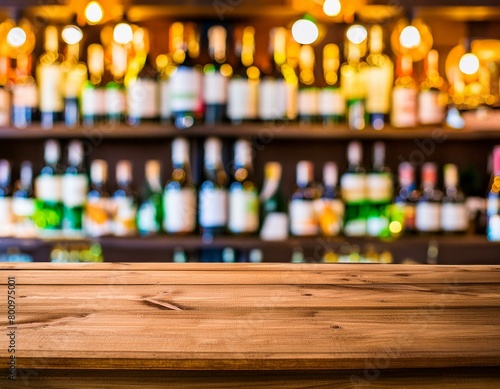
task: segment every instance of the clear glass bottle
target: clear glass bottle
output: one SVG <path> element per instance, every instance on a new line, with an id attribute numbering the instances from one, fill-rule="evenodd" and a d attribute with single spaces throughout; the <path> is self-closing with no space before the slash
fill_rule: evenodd
<path id="1" fill-rule="evenodd" d="M 416 205 L 415 214 L 415 225 L 418 232 L 424 234 L 435 234 L 441 231 L 442 194 L 442 192 L 437 189 L 437 168 L 435 163 L 429 162 L 422 165 L 421 194 Z"/>
<path id="2" fill-rule="evenodd" d="M 300 161 L 297 163 L 296 178 L 297 189 L 293 192 L 289 206 L 290 218 L 290 231 L 292 235 L 299 236 L 315 236 L 319 234 L 319 227 L 318 216 L 315 209 L 315 201 L 319 196 L 318 190 L 314 182 L 314 167 L 312 162 L 308 161 Z"/>
<path id="3" fill-rule="evenodd" d="M 392 94 L 392 100 L 391 123 L 394 127 L 414 127 L 418 124 L 417 107 L 417 98 L 418 90 L 417 83 L 413 75 L 413 61 L 410 55 L 399 57 L 396 73 L 398 77 L 395 82 Z"/>
<path id="4" fill-rule="evenodd" d="M 337 236 L 342 232 L 344 214 L 344 204 L 340 197 L 340 193 L 338 189 L 338 169 L 336 163 L 332 162 L 326 162 L 323 168 L 323 184 L 321 196 L 315 203 L 316 212 L 318 216 L 321 235 L 330 237 Z"/>
<path id="5" fill-rule="evenodd" d="M 306 124 L 315 123 L 317 120 L 319 111 L 318 102 L 319 89 L 315 86 L 315 76 L 314 72 L 315 64 L 314 49 L 309 45 L 303 45 L 300 50 L 299 61 L 299 66 L 300 70 L 299 77 L 298 104 L 298 109 L 299 121 Z"/>
<path id="6" fill-rule="evenodd" d="M 457 166 L 453 164 L 446 164 L 444 167 L 444 195 L 442 201 L 441 224 L 441 228 L 445 234 L 462 234 L 467 232 L 469 225 L 469 215 L 467 210 L 465 197 L 459 186 L 459 175 Z"/>
<path id="7" fill-rule="evenodd" d="M 105 90 L 102 81 L 104 73 L 104 48 L 99 44 L 92 44 L 88 46 L 87 62 L 89 73 L 89 79 L 83 86 L 81 93 L 81 109 L 82 121 L 85 126 L 93 126 L 104 120 L 105 114 Z"/>
<path id="8" fill-rule="evenodd" d="M 399 181 L 399 186 L 397 190 L 394 202 L 394 212 L 391 220 L 400 224 L 392 224 L 391 233 L 394 236 L 398 236 L 402 234 L 409 235 L 415 234 L 416 230 L 415 225 L 415 210 L 419 195 L 416 184 L 415 175 L 415 168 L 410 162 L 404 162 L 399 165 L 398 171 Z"/>
<path id="9" fill-rule="evenodd" d="M 108 177 L 108 166 L 106 161 L 97 159 L 91 162 L 90 173 L 90 177 L 91 183 L 90 190 L 87 196 L 87 201 L 85 206 L 84 223 L 84 229 L 87 235 L 91 237 L 97 237 L 110 235 L 112 230 L 111 207 L 107 181 Z"/>
<path id="10" fill-rule="evenodd" d="M 425 70 L 426 78 L 420 85 L 420 89 L 418 97 L 418 120 L 420 124 L 429 125 L 437 125 L 442 124 L 445 119 L 445 110 L 447 103 L 447 96 L 442 91 L 444 84 L 444 80 L 439 74 L 438 66 L 439 64 L 439 55 L 437 50 L 430 50 L 426 58 L 425 65 Z"/>
<path id="11" fill-rule="evenodd" d="M 267 162 L 264 167 L 264 183 L 260 194 L 261 212 L 261 224 L 260 237 L 264 240 L 285 240 L 288 236 L 288 218 L 285 200 L 281 190 L 282 166 L 279 162 Z"/>
<path id="12" fill-rule="evenodd" d="M 112 213 L 113 217 L 112 232 L 115 236 L 134 236 L 137 232 L 136 220 L 137 212 L 137 197 L 133 186 L 132 165 L 129 160 L 119 160 L 116 166 L 116 180 L 117 188 L 114 192 L 112 198 Z"/>
<path id="13" fill-rule="evenodd" d="M 113 124 L 124 122 L 127 110 L 126 105 L 126 93 L 124 83 L 124 79 L 127 67 L 127 53 L 126 49 L 123 45 L 112 43 L 111 54 L 111 67 L 110 72 L 113 78 L 107 82 L 105 86 L 104 99 L 104 108 L 106 121 Z"/>
<path id="14" fill-rule="evenodd" d="M 35 80 L 32 76 L 31 55 L 19 55 L 17 59 L 16 74 L 16 81 L 13 87 L 12 94 L 12 124 L 18 128 L 25 128 L 31 125 L 38 117 L 38 92 Z"/>
<path id="15" fill-rule="evenodd" d="M 79 61 L 80 44 L 78 42 L 74 44 L 68 44 L 67 46 L 65 59 L 61 66 L 63 77 L 64 117 L 65 126 L 69 128 L 75 128 L 80 122 L 80 98 L 81 92 L 87 80 L 87 65 Z"/>
<path id="16" fill-rule="evenodd" d="M 323 49 L 323 69 L 324 87 L 320 90 L 318 98 L 319 112 L 322 119 L 323 125 L 338 124 L 345 121 L 345 100 L 340 88 L 340 79 L 338 73 L 340 63 L 339 56 L 339 47 L 334 44 L 327 44 Z"/>
<path id="17" fill-rule="evenodd" d="M 160 176 L 161 171 L 160 160 L 147 160 L 145 167 L 145 175 L 146 181 L 141 196 L 141 202 L 137 214 L 137 224 L 138 230 L 141 235 L 158 235 L 162 230 L 163 211 L 162 194 L 162 186 Z"/>
<path id="18" fill-rule="evenodd" d="M 21 164 L 20 179 L 13 194 L 12 205 L 12 210 L 14 225 L 14 236 L 22 238 L 27 238 L 36 236 L 36 227 L 33 219 L 35 211 L 35 202 L 32 183 L 33 181 L 33 173 L 31 161 L 23 161 Z"/>

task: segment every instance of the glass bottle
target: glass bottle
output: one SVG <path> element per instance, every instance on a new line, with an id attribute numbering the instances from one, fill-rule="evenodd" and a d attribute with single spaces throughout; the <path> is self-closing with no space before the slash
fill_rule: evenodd
<path id="1" fill-rule="evenodd" d="M 397 222 L 391 226 L 391 234 L 397 236 L 403 233 L 406 235 L 410 235 L 416 233 L 415 222 L 415 210 L 419 195 L 416 184 L 415 175 L 415 169 L 411 163 L 407 162 L 402 162 L 399 166 L 398 171 L 399 183 L 399 187 L 396 194 L 394 202 L 394 212 L 392 216 L 392 221 Z"/>
<path id="2" fill-rule="evenodd" d="M 286 203 L 281 190 L 282 165 L 278 162 L 267 162 L 264 167 L 264 183 L 260 194 L 261 212 L 261 226 L 260 237 L 264 240 L 285 240 L 288 236 L 288 216 L 286 212 Z"/>
<path id="3" fill-rule="evenodd" d="M 80 98 L 81 92 L 87 80 L 87 65 L 79 61 L 79 54 L 80 46 L 78 42 L 74 44 L 68 44 L 67 47 L 65 59 L 61 66 L 63 77 L 64 118 L 65 127 L 74 128 L 80 123 Z"/>
<path id="4" fill-rule="evenodd" d="M 87 126 L 92 126 L 102 121 L 105 115 L 105 90 L 102 83 L 102 79 L 104 74 L 104 52 L 103 47 L 99 44 L 92 44 L 88 46 L 88 52 L 87 61 L 89 73 L 89 80 L 84 83 L 81 94 L 81 111 L 83 124 Z"/>
<path id="5" fill-rule="evenodd" d="M 4 127 L 8 127 L 10 124 L 12 100 L 10 92 L 10 83 L 11 85 L 10 75 L 11 71 L 10 66 L 10 58 L 4 55 L 0 55 L 0 128 Z"/>
<path id="6" fill-rule="evenodd" d="M 299 77 L 298 104 L 298 109 L 299 121 L 302 123 L 312 123 L 316 122 L 318 114 L 318 89 L 315 85 L 314 64 L 315 60 L 313 47 L 309 45 L 303 45 L 300 50 L 299 61 L 299 66 L 300 70 Z"/>
<path id="7" fill-rule="evenodd" d="M 84 224 L 84 229 L 87 235 L 91 237 L 97 237 L 110 235 L 112 230 L 111 217 L 110 197 L 107 185 L 108 171 L 108 166 L 106 161 L 97 159 L 91 162 L 90 173 L 90 177 L 91 183 L 90 190 L 87 196 L 87 201 L 85 205 Z"/>
<path id="8" fill-rule="evenodd" d="M 323 49 L 323 75 L 325 84 L 319 93 L 318 99 L 319 113 L 322 119 L 323 125 L 337 124 L 342 123 L 345 119 L 345 101 L 340 88 L 340 79 L 338 73 L 340 63 L 339 60 L 339 47 L 334 44 L 327 44 Z"/>
<path id="9" fill-rule="evenodd" d="M 117 188 L 114 192 L 112 198 L 112 213 L 113 217 L 112 232 L 115 236 L 132 236 L 136 234 L 137 230 L 136 222 L 137 208 L 136 194 L 133 187 L 132 165 L 129 160 L 119 160 L 116 166 L 116 180 Z"/>
<path id="10" fill-rule="evenodd" d="M 315 201 L 319 196 L 318 191 L 314 183 L 314 178 L 313 163 L 309 161 L 301 161 L 297 162 L 296 179 L 297 188 L 292 195 L 289 207 L 290 217 L 290 231 L 292 235 L 299 236 L 316 236 L 319 232 L 318 216 L 315 209 Z"/>
<path id="11" fill-rule="evenodd" d="M 318 216 L 321 235 L 330 237 L 339 235 L 342 230 L 344 215 L 344 203 L 342 202 L 338 188 L 338 171 L 337 164 L 333 162 L 326 162 L 323 168 L 323 184 L 321 196 L 315 203 L 316 212 Z"/>
<path id="12" fill-rule="evenodd" d="M 396 79 L 392 94 L 392 100 L 391 123 L 394 127 L 415 127 L 418 121 L 417 112 L 417 99 L 418 89 L 416 81 L 413 76 L 413 61 L 410 55 L 407 55 L 400 57 L 396 71 L 398 78 Z"/>
<path id="13" fill-rule="evenodd" d="M 24 161 L 21 163 L 20 178 L 16 189 L 13 194 L 12 205 L 12 212 L 14 220 L 14 234 L 16 237 L 25 238 L 36 236 L 36 229 L 33 218 L 35 211 L 35 202 L 32 183 L 33 181 L 33 173 L 31 161 Z"/>
<path id="14" fill-rule="evenodd" d="M 111 54 L 111 66 L 110 71 L 112 78 L 105 84 L 104 101 L 104 108 L 106 121 L 113 124 L 119 123 L 125 121 L 126 111 L 126 93 L 124 83 L 124 79 L 127 67 L 127 50 L 123 45 L 112 43 Z"/>
<path id="15" fill-rule="evenodd" d="M 426 76 L 425 80 L 421 83 L 418 98 L 418 120 L 420 124 L 429 125 L 437 125 L 442 124 L 445 118 L 445 109 L 447 101 L 447 96 L 443 94 L 442 89 L 444 85 L 444 79 L 439 75 L 438 66 L 439 55 L 437 50 L 430 50 L 426 58 L 425 65 L 425 72 Z"/>
<path id="16" fill-rule="evenodd" d="M 138 210 L 137 217 L 137 224 L 138 230 L 141 235 L 156 235 L 160 233 L 162 229 L 163 210 L 162 195 L 162 188 L 160 176 L 161 171 L 160 160 L 147 160 L 145 167 L 145 176 L 146 180 L 141 197 L 141 203 Z"/>
<path id="17" fill-rule="evenodd" d="M 467 231 L 469 224 L 469 217 L 465 197 L 459 186 L 459 177 L 457 165 L 452 164 L 446 164 L 444 167 L 444 195 L 442 200 L 441 223 L 441 227 L 444 233 L 449 234 L 459 234 L 464 233 Z"/>
<path id="18" fill-rule="evenodd" d="M 12 98 L 13 102 L 12 111 L 12 124 L 16 127 L 21 128 L 25 128 L 32 124 L 38 117 L 38 93 L 36 84 L 34 79 L 32 76 L 31 55 L 19 55 L 17 59 L 16 73 L 16 81 L 12 91 Z"/>
<path id="19" fill-rule="evenodd" d="M 433 234 L 438 233 L 441 229 L 442 196 L 442 192 L 437 189 L 437 168 L 435 163 L 428 162 L 422 166 L 421 195 L 416 205 L 415 214 L 415 225 L 418 232 L 425 234 L 429 233 Z"/>

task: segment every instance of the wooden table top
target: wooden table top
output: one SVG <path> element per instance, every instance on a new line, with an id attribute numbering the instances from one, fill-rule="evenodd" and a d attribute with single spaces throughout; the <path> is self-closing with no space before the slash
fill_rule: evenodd
<path id="1" fill-rule="evenodd" d="M 8 278 L 15 277 L 15 319 L 17 368 L 52 369 L 127 369 L 186 370 L 363 369 L 369 366 L 386 369 L 500 365 L 500 266 L 363 265 L 353 264 L 144 264 L 74 264 L 32 263 L 32 264 L 0 264 L 0 325 L 3 330 L 10 326 L 7 311 Z M 9 359 L 6 337 L 0 345 L 0 365 L 7 366 Z"/>

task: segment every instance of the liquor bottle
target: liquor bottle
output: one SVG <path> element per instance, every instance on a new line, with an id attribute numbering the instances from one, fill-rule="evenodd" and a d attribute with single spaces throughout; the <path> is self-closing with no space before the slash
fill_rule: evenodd
<path id="1" fill-rule="evenodd" d="M 313 123 L 316 121 L 318 113 L 318 89 L 315 85 L 314 62 L 315 61 L 313 48 L 309 45 L 303 45 L 300 50 L 299 61 L 299 66 L 300 70 L 299 77 L 298 104 L 298 109 L 299 121 L 302 123 Z"/>
<path id="2" fill-rule="evenodd" d="M 367 58 L 368 65 L 366 83 L 367 81 L 366 110 L 370 119 L 370 124 L 374 129 L 379 130 L 383 128 L 389 120 L 389 116 L 391 101 L 391 93 L 394 80 L 394 67 L 393 63 L 389 57 L 383 53 L 383 28 L 379 25 L 373 25 L 370 30 L 370 53 Z"/>
<path id="3" fill-rule="evenodd" d="M 84 229 L 87 235 L 94 237 L 99 237 L 111 234 L 110 196 L 107 187 L 108 166 L 106 161 L 97 159 L 91 162 L 90 175 L 91 185 L 90 190 L 87 196 L 87 201 L 85 205 L 85 211 L 83 221 Z"/>
<path id="4" fill-rule="evenodd" d="M 418 121 L 417 112 L 417 97 L 418 91 L 417 84 L 413 76 L 413 65 L 412 58 L 407 55 L 401 57 L 398 62 L 397 71 L 396 71 L 398 78 L 396 79 L 392 94 L 392 100 L 391 123 L 394 127 L 412 127 L 416 126 Z"/>
<path id="5" fill-rule="evenodd" d="M 136 222 L 137 210 L 136 197 L 132 184 L 133 179 L 132 174 L 132 163 L 128 160 L 119 160 L 116 166 L 116 180 L 117 188 L 114 192 L 111 200 L 112 214 L 112 233 L 116 236 L 131 236 L 136 234 L 137 230 Z"/>
<path id="6" fill-rule="evenodd" d="M 467 231 L 469 224 L 469 217 L 464 195 L 459 186 L 459 176 L 457 166 L 453 164 L 448 164 L 444 166 L 444 195 L 442 200 L 441 223 L 441 227 L 444 233 L 455 234 L 465 233 Z"/>
<path id="7" fill-rule="evenodd" d="M 347 171 L 341 176 L 341 192 L 342 198 L 345 204 L 344 233 L 347 236 L 364 236 L 367 231 L 367 214 L 368 208 L 367 204 L 366 183 L 366 176 L 364 168 L 362 166 L 362 144 L 356 141 L 349 143 L 347 151 L 347 157 L 349 165 Z"/>
<path id="8" fill-rule="evenodd" d="M 64 108 L 63 97 L 63 76 L 61 68 L 61 56 L 58 51 L 58 32 L 56 26 L 48 26 L 45 30 L 45 53 L 39 58 L 39 66 L 37 66 L 37 82 L 39 86 L 39 96 L 41 119 L 41 126 L 45 129 L 52 128 L 55 123 L 61 120 Z"/>
<path id="9" fill-rule="evenodd" d="M 339 61 L 339 47 L 334 44 L 327 44 L 323 50 L 323 75 L 325 84 L 319 93 L 318 104 L 319 113 L 322 119 L 323 125 L 338 124 L 345 120 L 345 101 L 340 88 L 340 80 L 338 74 L 340 62 Z"/>
<path id="10" fill-rule="evenodd" d="M 237 29 L 236 34 L 242 33 L 241 39 L 235 35 L 235 53 L 238 58 L 238 63 L 234 68 L 232 77 L 228 82 L 228 92 L 227 115 L 230 121 L 234 124 L 239 124 L 246 121 L 251 121 L 257 118 L 258 79 L 259 75 L 258 69 L 252 65 L 254 52 L 254 37 L 255 31 L 253 27 L 247 26 L 241 31 Z"/>
<path id="11" fill-rule="evenodd" d="M 11 179 L 11 167 L 10 163 L 6 160 L 0 160 L 0 236 L 9 236 L 12 231 L 12 224 L 13 220 L 12 211 L 12 201 L 11 194 L 12 196 Z"/>
<path id="12" fill-rule="evenodd" d="M 258 116 L 260 120 L 267 121 L 285 120 L 287 117 L 287 87 L 284 76 L 281 71 L 281 66 L 286 59 L 285 51 L 286 35 L 286 30 L 283 28 L 274 28 L 270 30 L 269 45 L 269 60 L 267 64 L 267 68 L 263 75 L 259 85 L 258 108 Z"/>
<path id="13" fill-rule="evenodd" d="M 32 124 L 37 119 L 38 103 L 38 93 L 35 81 L 31 74 L 31 55 L 19 55 L 17 59 L 16 73 L 16 81 L 12 91 L 12 98 L 13 102 L 12 111 L 12 124 L 18 128 L 25 128 Z"/>
<path id="14" fill-rule="evenodd" d="M 36 207 L 35 216 L 35 222 L 41 233 L 47 233 L 60 230 L 62 226 L 62 217 L 63 213 L 61 177 L 62 171 L 60 164 L 60 146 L 58 142 L 54 140 L 48 140 L 45 144 L 44 156 L 45 164 L 35 182 Z"/>
<path id="15" fill-rule="evenodd" d="M 258 189 L 253 177 L 252 156 L 251 144 L 248 141 L 239 139 L 235 144 L 234 149 L 234 163 L 235 169 L 229 195 L 229 213 L 228 228 L 231 233 L 236 234 L 252 234 L 257 232 L 259 225 L 259 208 Z"/>
<path id="16" fill-rule="evenodd" d="M 104 101 L 104 108 L 106 121 L 113 124 L 119 123 L 125 121 L 126 111 L 126 93 L 124 83 L 124 79 L 127 67 L 127 49 L 123 45 L 112 43 L 111 54 L 111 67 L 110 71 L 112 78 L 105 84 Z"/>
<path id="17" fill-rule="evenodd" d="M 177 128 L 182 129 L 191 127 L 195 122 L 195 118 L 199 109 L 202 93 L 202 75 L 198 66 L 197 66 L 189 48 L 189 35 L 182 43 L 182 49 L 184 53 L 183 59 L 179 62 L 177 67 L 170 77 L 169 83 L 170 99 L 170 108 L 174 124 Z M 191 33 L 191 40 L 195 39 Z M 197 42 L 192 43 L 197 44 Z"/>
<path id="18" fill-rule="evenodd" d="M 205 179 L 201 185 L 199 195 L 200 199 L 199 220 L 200 229 L 203 236 L 211 236 L 225 233 L 228 219 L 228 195 L 227 191 L 228 179 L 222 160 L 222 144 L 219 139 L 211 137 L 205 141 L 204 168 Z"/>
<path id="19" fill-rule="evenodd" d="M 103 47 L 99 44 L 92 44 L 88 46 L 88 60 L 89 80 L 85 82 L 81 92 L 81 111 L 83 124 L 87 126 L 92 126 L 103 120 L 105 115 L 105 91 L 102 83 L 102 79 L 104 72 L 104 52 Z"/>
<path id="20" fill-rule="evenodd" d="M 137 224 L 138 230 L 141 235 L 156 235 L 160 233 L 162 229 L 163 210 L 162 197 L 162 188 L 160 176 L 161 169 L 159 160 L 150 160 L 146 162 L 145 169 L 145 175 L 146 181 L 141 198 L 141 202 L 137 214 Z"/>
<path id="21" fill-rule="evenodd" d="M 292 195 L 289 207 L 290 217 L 290 231 L 292 235 L 299 236 L 314 236 L 319 234 L 319 227 L 318 218 L 315 209 L 314 203 L 318 197 L 318 191 L 314 183 L 314 178 L 313 163 L 309 161 L 298 161 L 296 171 L 296 180 L 297 188 Z"/>
<path id="22" fill-rule="evenodd" d="M 425 69 L 426 79 L 420 84 L 420 92 L 418 96 L 418 120 L 421 124 L 436 125 L 443 123 L 445 116 L 446 101 L 447 97 L 442 91 L 444 80 L 439 74 L 438 67 L 438 50 L 431 50 L 428 54 L 425 63 L 426 71 Z"/>
<path id="23" fill-rule="evenodd" d="M 282 165 L 278 162 L 266 162 L 264 169 L 264 183 L 260 194 L 261 212 L 261 225 L 260 236 L 262 240 L 285 240 L 288 236 L 288 216 L 286 212 L 286 205 L 285 200 L 282 194 L 280 186 L 282 174 Z"/>
<path id="24" fill-rule="evenodd" d="M 23 161 L 21 164 L 20 177 L 16 190 L 13 194 L 12 205 L 12 210 L 14 226 L 14 235 L 17 237 L 27 238 L 36 236 L 36 227 L 33 219 L 35 211 L 35 202 L 32 183 L 33 177 L 33 172 L 31 162 L 27 161 Z"/>
<path id="25" fill-rule="evenodd" d="M 10 81 L 9 77 L 10 69 L 10 58 L 4 55 L 0 55 L 0 128 L 4 127 L 8 127 L 10 124 L 11 101 L 10 88 Z"/>
<path id="26" fill-rule="evenodd" d="M 315 203 L 316 213 L 318 217 L 321 235 L 330 237 L 339 235 L 342 230 L 344 215 L 344 204 L 340 198 L 340 194 L 338 190 L 338 169 L 336 163 L 332 162 L 327 162 L 323 168 L 323 184 L 321 196 Z"/>
<path id="27" fill-rule="evenodd" d="M 224 66 L 226 62 L 226 39 L 227 35 L 226 30 L 223 26 L 217 25 L 209 28 L 208 32 L 209 46 L 209 52 L 212 62 L 204 66 L 203 91 L 203 98 L 205 106 L 205 124 L 212 125 L 222 123 L 226 114 L 227 106 L 227 85 L 228 81 L 226 68 L 230 65 Z"/>
<path id="28" fill-rule="evenodd" d="M 390 237 L 389 227 L 390 213 L 390 206 L 392 202 L 393 194 L 393 179 L 389 168 L 385 166 L 385 144 L 382 142 L 375 142 L 373 150 L 373 166 L 372 171 L 366 174 L 366 191 L 369 210 L 367 217 L 367 235 L 377 237 Z"/>
<path id="29" fill-rule="evenodd" d="M 82 141 L 75 140 L 70 142 L 68 149 L 68 166 L 62 177 L 62 190 L 63 216 L 62 225 L 64 233 L 71 235 L 83 233 L 83 214 L 87 195 L 89 188 L 88 180 L 84 166 L 84 153 Z"/>
<path id="30" fill-rule="evenodd" d="M 150 62 L 151 57 L 146 54 L 141 71 L 129 82 L 126 93 L 128 114 L 127 121 L 130 125 L 136 125 L 146 121 L 157 121 L 159 117 L 159 92 L 157 80 L 158 75 L 156 71 L 152 66 Z"/>
<path id="31" fill-rule="evenodd" d="M 412 164 L 408 162 L 402 162 L 399 166 L 398 171 L 399 187 L 396 194 L 394 202 L 393 212 L 391 215 L 392 222 L 396 222 L 391 226 L 391 235 L 398 236 L 402 233 L 407 235 L 416 233 L 415 222 L 415 210 L 419 195 L 416 184 L 415 175 L 415 170 Z"/>
<path id="32" fill-rule="evenodd" d="M 366 75 L 365 68 L 367 66 L 365 62 L 361 61 L 360 47 L 350 42 L 347 42 L 347 62 L 341 66 L 341 84 L 342 92 L 346 101 L 347 107 L 347 119 L 349 127 L 353 130 L 361 130 L 365 128 L 366 124 L 365 111 L 366 89 L 366 83 L 364 79 Z"/>
<path id="33" fill-rule="evenodd" d="M 422 186 L 421 195 L 416 205 L 415 214 L 415 226 L 418 232 L 423 233 L 438 233 L 441 228 L 442 196 L 442 193 L 436 188 L 437 182 L 437 168 L 435 163 L 428 162 L 422 166 Z"/>
<path id="34" fill-rule="evenodd" d="M 489 185 L 487 197 L 487 226 L 486 233 L 488 241 L 500 241 L 500 146 L 495 146 L 493 150 L 493 173 Z"/>
<path id="35" fill-rule="evenodd" d="M 196 215 L 197 211 L 196 196 L 196 191 L 191 179 L 191 174 L 189 154 L 189 142 L 184 138 L 175 138 L 172 143 L 172 159 L 173 169 L 171 179 L 167 182 L 164 192 L 164 212 L 163 225 L 164 229 L 167 233 L 178 234 L 185 234 L 194 233 L 196 226 Z"/>
<path id="36" fill-rule="evenodd" d="M 79 98 L 84 85 L 87 80 L 87 67 L 84 63 L 79 61 L 79 54 L 80 46 L 78 42 L 74 44 L 68 44 L 65 59 L 61 66 L 63 77 L 64 116 L 64 120 L 66 127 L 73 128 L 77 126 L 80 121 L 80 109 Z"/>

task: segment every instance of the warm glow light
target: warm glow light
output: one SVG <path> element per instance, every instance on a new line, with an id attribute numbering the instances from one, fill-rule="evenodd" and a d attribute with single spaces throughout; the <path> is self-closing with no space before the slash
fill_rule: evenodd
<path id="1" fill-rule="evenodd" d="M 464 73 L 464 74 L 471 75 L 476 73 L 479 69 L 479 60 L 475 54 L 469 53 L 465 53 L 461 58 L 459 63 L 459 67 L 460 71 Z"/>
<path id="2" fill-rule="evenodd" d="M 76 26 L 72 25 L 67 25 L 63 30 L 61 35 L 64 42 L 71 45 L 80 42 L 83 37 L 83 33 L 82 33 L 81 29 Z"/>
<path id="3" fill-rule="evenodd" d="M 100 22 L 103 18 L 103 10 L 101 4 L 97 1 L 90 1 L 87 5 L 85 9 L 85 15 L 86 19 L 89 24 L 96 24 Z"/>
<path id="4" fill-rule="evenodd" d="M 7 42 L 10 46 L 15 47 L 19 47 L 23 45 L 26 41 L 27 37 L 25 32 L 20 28 L 18 27 L 13 27 L 8 33 L 7 38 Z"/>
<path id="5" fill-rule="evenodd" d="M 396 235 L 400 233 L 402 230 L 402 226 L 400 222 L 398 221 L 392 221 L 389 225 L 389 229 L 391 233 Z"/>
<path id="6" fill-rule="evenodd" d="M 115 26 L 113 33 L 113 38 L 116 43 L 123 44 L 127 44 L 131 42 L 133 38 L 133 33 L 132 28 L 129 24 L 125 23 L 120 23 Z"/>
<path id="7" fill-rule="evenodd" d="M 421 38 L 420 33 L 416 27 L 411 25 L 409 25 L 404 28 L 401 32 L 399 40 L 400 40 L 400 44 L 404 47 L 408 49 L 411 49 L 419 46 L 421 42 Z"/>
<path id="8" fill-rule="evenodd" d="M 361 25 L 353 25 L 347 30 L 346 35 L 347 39 L 352 43 L 355 44 L 359 44 L 363 42 L 367 37 L 368 33 L 365 27 Z"/>
<path id="9" fill-rule="evenodd" d="M 325 0 L 324 4 L 323 5 L 323 10 L 326 15 L 330 17 L 334 17 L 339 15 L 341 11 L 341 5 L 340 0 Z"/>
<path id="10" fill-rule="evenodd" d="M 306 19 L 299 19 L 293 24 L 292 29 L 292 34 L 293 38 L 297 43 L 304 44 L 311 44 L 317 40 L 319 33 L 318 28 L 315 23 L 310 20 Z"/>

